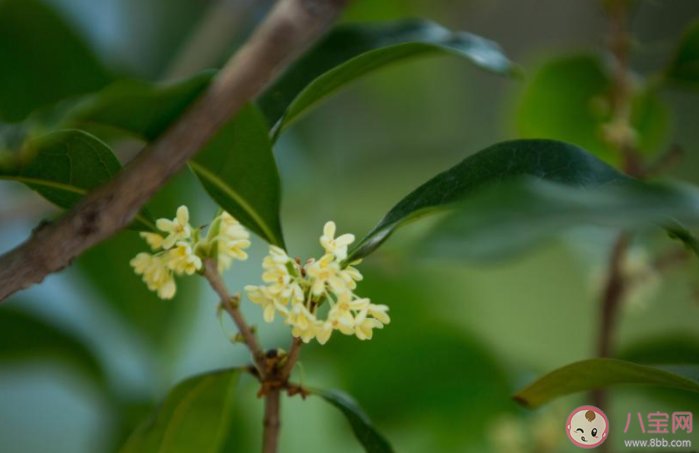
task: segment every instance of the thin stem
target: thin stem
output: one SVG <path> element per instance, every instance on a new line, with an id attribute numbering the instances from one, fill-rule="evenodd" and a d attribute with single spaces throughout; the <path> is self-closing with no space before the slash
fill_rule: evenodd
<path id="1" fill-rule="evenodd" d="M 622 155 L 624 171 L 629 175 L 636 176 L 642 173 L 643 163 L 635 148 L 635 138 L 631 122 L 632 112 L 633 88 L 630 70 L 630 42 L 628 4 L 624 1 L 611 1 L 608 10 L 610 21 L 610 36 L 609 47 L 614 59 L 614 69 L 611 93 L 611 102 L 612 118 L 609 125 L 613 132 L 610 138 L 611 144 L 618 148 Z"/>
<path id="2" fill-rule="evenodd" d="M 221 299 L 221 303 L 236 325 L 253 357 L 255 363 L 262 377 L 265 378 L 268 373 L 265 364 L 265 354 L 259 343 L 257 338 L 244 318 L 242 313 L 236 303 L 231 302 L 234 300 L 228 291 L 222 279 L 217 270 L 217 264 L 213 259 L 209 258 L 204 261 L 204 274 L 211 286 Z"/>
<path id="3" fill-rule="evenodd" d="M 656 160 L 648 165 L 640 176 L 644 178 L 651 178 L 662 174 L 674 167 L 674 166 L 681 161 L 684 156 L 684 151 L 679 145 L 673 145 Z"/>
<path id="4" fill-rule="evenodd" d="M 281 378 L 286 381 L 290 376 L 292 371 L 298 360 L 300 354 L 300 350 L 303 343 L 300 338 L 293 338 L 292 345 L 288 354 L 286 362 L 280 373 Z"/>
<path id="5" fill-rule="evenodd" d="M 613 248 L 609 259 L 608 278 L 602 297 L 601 304 L 602 309 L 601 314 L 600 333 L 598 347 L 598 355 L 601 357 L 609 357 L 611 353 L 613 338 L 613 333 L 618 313 L 619 306 L 624 294 L 626 285 L 625 278 L 622 267 L 624 257 L 628 248 L 629 238 L 626 233 L 622 233 L 617 240 Z"/>
<path id="6" fill-rule="evenodd" d="M 635 148 L 635 139 L 631 121 L 632 113 L 633 91 L 630 69 L 630 43 L 628 2 L 619 0 L 609 1 L 607 9 L 610 22 L 610 31 L 609 48 L 614 58 L 614 70 L 612 82 L 611 97 L 612 118 L 608 126 L 608 141 L 621 152 L 624 172 L 632 176 L 640 176 L 643 172 L 643 163 Z M 597 353 L 598 357 L 607 357 L 611 356 L 618 314 L 627 283 L 622 268 L 624 259 L 629 243 L 629 236 L 623 232 L 615 242 L 609 258 L 608 279 L 600 300 L 601 309 Z M 604 410 L 607 403 L 607 393 L 599 388 L 592 393 L 594 405 Z M 601 451 L 607 451 L 608 445 L 602 445 Z"/>
<path id="7" fill-rule="evenodd" d="M 273 369 L 270 375 L 267 382 L 274 385 L 265 393 L 265 410 L 263 424 L 263 453 L 276 453 L 278 446 L 280 430 L 280 395 L 281 389 L 285 389 L 290 392 L 289 381 L 289 377 L 294 367 L 298 360 L 302 343 L 299 338 L 294 338 L 284 366 L 280 369 Z"/>
<path id="8" fill-rule="evenodd" d="M 620 306 L 625 291 L 626 285 L 622 266 L 624 257 L 628 247 L 629 239 L 627 233 L 622 233 L 618 238 L 613 248 L 609 259 L 608 274 L 608 279 L 602 295 L 601 305 L 600 330 L 598 339 L 597 354 L 600 357 L 609 357 L 611 353 L 616 325 Z M 604 411 L 607 402 L 606 393 L 603 389 L 594 390 L 592 394 L 594 405 Z"/>
<path id="9" fill-rule="evenodd" d="M 264 432 L 263 435 L 263 453 L 277 453 L 279 440 L 280 428 L 280 389 L 275 389 L 268 392 L 265 397 L 265 409 L 263 423 Z"/>
<path id="10" fill-rule="evenodd" d="M 276 453 L 278 448 L 280 429 L 280 418 L 281 390 L 295 390 L 289 386 L 289 377 L 299 357 L 302 344 L 300 338 L 294 338 L 284 366 L 279 368 L 275 359 L 268 365 L 266 356 L 251 328 L 250 328 L 238 306 L 238 299 L 231 296 L 217 270 L 217 262 L 211 258 L 207 258 L 204 262 L 204 275 L 221 300 L 221 304 L 236 324 L 246 344 L 252 355 L 259 374 L 262 385 L 259 395 L 265 398 L 265 409 L 263 421 L 263 453 Z M 236 299 L 236 303 L 231 302 Z"/>

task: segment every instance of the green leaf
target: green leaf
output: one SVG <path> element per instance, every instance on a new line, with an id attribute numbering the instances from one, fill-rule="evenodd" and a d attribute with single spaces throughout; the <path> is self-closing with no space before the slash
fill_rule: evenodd
<path id="1" fill-rule="evenodd" d="M 0 83 L 0 120 L 11 122 L 21 121 L 37 108 L 54 103 L 68 97 L 100 89 L 109 82 L 110 76 L 83 41 L 64 20 L 41 2 L 33 0 L 5 0 L 0 3 L 0 66 L 2 66 L 2 83 Z"/>
<path id="2" fill-rule="evenodd" d="M 233 119 L 227 123 L 193 160 L 188 164 L 211 197 L 222 207 L 252 231 L 271 244 L 284 247 L 284 243 L 279 216 L 281 193 L 279 176 L 265 119 L 255 106 L 247 106 Z"/>
<path id="3" fill-rule="evenodd" d="M 620 161 L 620 155 L 604 138 L 604 126 L 611 120 L 611 110 L 609 97 L 612 81 L 607 70 L 597 56 L 586 54 L 555 58 L 548 61 L 529 79 L 515 113 L 515 119 L 517 130 L 523 138 L 539 138 L 544 137 L 568 142 L 579 146 L 606 161 L 615 164 Z M 644 152 L 651 152 L 663 144 L 669 124 L 669 111 L 653 91 L 644 91 L 637 94 L 633 102 L 632 125 L 638 136 L 637 148 Z"/>
<path id="4" fill-rule="evenodd" d="M 436 176 L 415 190 L 394 206 L 382 220 L 350 251 L 348 262 L 364 257 L 371 253 L 399 227 L 412 220 L 439 211 L 452 208 L 485 187 L 521 177 L 528 176 L 552 182 L 582 187 L 595 186 L 628 178 L 624 175 L 578 147 L 560 142 L 549 140 L 517 140 L 494 145 L 468 157 L 454 167 Z"/>
<path id="5" fill-rule="evenodd" d="M 74 130 L 62 130 L 33 139 L 26 143 L 21 153 L 9 162 L 0 164 L 0 179 L 15 181 L 23 183 L 51 202 L 67 210 L 80 200 L 86 193 L 114 177 L 122 169 L 121 165 L 108 146 L 93 136 L 82 131 Z M 147 211 L 143 211 L 135 218 L 134 227 L 141 229 L 154 229 L 154 223 Z"/>
<path id="6" fill-rule="evenodd" d="M 699 239 L 695 236 L 686 228 L 682 225 L 677 222 L 666 228 L 671 239 L 676 239 L 682 241 L 686 248 L 691 251 L 696 255 L 699 256 Z"/>
<path id="7" fill-rule="evenodd" d="M 325 364 L 340 377 L 342 388 L 358 400 L 379 426 L 413 426 L 417 420 L 424 426 L 429 426 L 430 436 L 443 442 L 459 445 L 482 442 L 490 426 L 515 407 L 511 400 L 511 387 L 508 375 L 502 364 L 493 354 L 492 350 L 462 325 L 455 327 L 453 319 L 447 320 L 435 313 L 433 301 L 445 299 L 442 308 L 452 313 L 451 302 L 458 306 L 459 295 L 450 302 L 449 286 L 444 284 L 448 277 L 425 274 L 424 266 L 411 266 L 407 261 L 399 273 L 363 265 L 364 278 L 361 288 L 361 295 L 375 301 L 401 301 L 391 304 L 390 315 L 394 321 L 381 331 L 376 331 L 370 344 L 357 344 L 356 339 L 342 335 L 334 336 L 324 347 L 312 348 L 304 351 L 305 360 Z M 462 426 L 470 426 L 468 432 L 459 431 Z M 411 379 L 396 379 L 396 376 L 411 376 Z M 468 376 L 468 385 L 464 385 L 464 376 Z M 423 334 L 416 334 L 416 325 Z"/>
<path id="8" fill-rule="evenodd" d="M 669 66 L 666 75 L 667 80 L 678 84 L 694 88 L 699 88 L 699 20 L 694 20 L 688 28 L 683 34 L 674 57 Z"/>
<path id="9" fill-rule="evenodd" d="M 580 392 L 620 385 L 647 385 L 680 389 L 699 393 L 699 383 L 678 374 L 650 367 L 614 359 L 590 359 L 568 365 L 547 374 L 517 393 L 514 397 L 516 401 L 528 407 L 535 408 L 545 404 L 559 397 Z"/>
<path id="10" fill-rule="evenodd" d="M 394 451 L 388 442 L 375 428 L 369 418 L 354 400 L 348 395 L 339 391 L 317 390 L 311 390 L 312 393 L 321 397 L 335 407 L 339 409 L 348 420 L 357 439 L 368 453 L 386 453 Z"/>
<path id="11" fill-rule="evenodd" d="M 246 106 L 219 131 L 189 164 L 192 170 L 215 201 L 248 228 L 270 243 L 280 246 L 284 244 L 279 215 L 281 197 L 279 176 L 269 137 L 269 130 L 263 116 L 254 106 Z M 104 127 L 113 128 L 148 141 L 156 139 L 181 112 L 205 87 L 211 78 L 211 73 L 206 73 L 174 85 L 160 86 L 131 82 L 117 84 L 97 94 L 69 115 L 68 123 L 82 127 Z"/>
<path id="12" fill-rule="evenodd" d="M 592 225 L 632 230 L 654 227 L 668 222 L 668 219 L 681 220 L 699 224 L 699 189 L 687 184 L 654 184 L 623 180 L 598 187 L 591 185 L 580 187 L 525 178 L 513 181 L 481 192 L 460 204 L 458 209 L 437 223 L 420 243 L 421 252 L 429 256 L 463 259 L 482 259 L 497 258 L 528 249 L 540 241 L 547 239 L 567 228 L 582 225 Z"/>
<path id="13" fill-rule="evenodd" d="M 105 389 L 107 385 L 107 380 L 100 363 L 91 350 L 87 348 L 81 340 L 60 328 L 52 325 L 35 315 L 10 308 L 3 307 L 0 311 L 0 330 L 4 339 L 0 343 L 0 363 L 20 363 L 35 360 L 54 360 L 67 365 L 79 372 L 90 381 L 95 383 L 98 388 Z"/>
<path id="14" fill-rule="evenodd" d="M 347 25 L 337 27 L 323 40 L 288 69 L 261 97 L 260 106 L 272 125 L 277 125 L 277 133 L 281 132 L 315 105 L 334 92 L 364 75 L 392 63 L 420 56 L 448 54 L 467 59 L 479 67 L 500 74 L 514 73 L 514 67 L 497 44 L 478 36 L 463 32 L 452 32 L 435 23 L 423 20 L 402 20 L 395 22 Z"/>
<path id="15" fill-rule="evenodd" d="M 657 337 L 639 341 L 625 347 L 616 355 L 619 359 L 631 362 L 652 365 L 699 365 L 699 336 L 688 333 L 672 333 Z"/>
<path id="16" fill-rule="evenodd" d="M 95 95 L 86 99 L 72 110 L 65 121 L 69 127 L 87 128 L 93 126 L 113 128 L 141 138 L 146 141 L 152 141 L 165 131 L 169 126 L 202 92 L 212 80 L 214 71 L 207 71 L 185 80 L 166 84 L 154 84 L 133 80 L 118 81 Z"/>
<path id="17" fill-rule="evenodd" d="M 231 369 L 201 375 L 190 378 L 179 384 L 169 393 L 164 402 L 152 419 L 144 423 L 134 432 L 120 451 L 122 453 L 214 453 L 221 452 L 225 442 L 233 407 L 240 370 Z"/>

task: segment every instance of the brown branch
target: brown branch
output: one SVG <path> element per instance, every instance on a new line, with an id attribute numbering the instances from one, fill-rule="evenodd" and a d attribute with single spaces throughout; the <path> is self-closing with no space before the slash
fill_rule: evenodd
<path id="1" fill-rule="evenodd" d="M 265 407 L 263 423 L 264 432 L 263 435 L 263 453 L 277 453 L 279 440 L 280 428 L 280 389 L 274 389 L 265 395 Z"/>
<path id="2" fill-rule="evenodd" d="M 618 149 L 623 159 L 623 170 L 631 176 L 642 177 L 644 164 L 643 160 L 637 152 L 634 133 L 631 122 L 632 116 L 633 88 L 630 70 L 630 51 L 629 12 L 627 2 L 614 1 L 607 4 L 607 11 L 610 22 L 610 31 L 609 48 L 614 58 L 614 70 L 611 91 L 611 100 L 612 118 L 608 126 L 613 132 L 609 138 L 610 143 Z M 598 357 L 609 357 L 611 353 L 620 305 L 623 299 L 627 284 L 623 269 L 623 263 L 629 244 L 629 236 L 625 233 L 621 233 L 614 245 L 609 258 L 608 279 L 601 300 L 599 333 L 597 351 Z M 594 405 L 606 411 L 607 393 L 602 389 L 596 389 L 592 394 Z M 602 453 L 609 451 L 607 444 L 601 446 Z"/>
<path id="3" fill-rule="evenodd" d="M 294 338 L 289 352 L 286 357 L 283 367 L 279 368 L 275 364 L 270 368 L 269 373 L 263 381 L 261 391 L 265 398 L 265 409 L 263 423 L 263 453 L 277 453 L 280 430 L 280 395 L 282 390 L 289 392 L 300 393 L 303 397 L 304 393 L 300 386 L 293 386 L 289 384 L 289 377 L 294 367 L 298 360 L 302 343 L 300 339 Z"/>
<path id="4" fill-rule="evenodd" d="M 285 364 L 280 372 L 280 376 L 283 381 L 287 381 L 290 376 L 292 371 L 298 360 L 300 354 L 300 350 L 303 343 L 300 338 L 294 338 L 292 341 L 292 345 L 288 354 Z"/>
<path id="5" fill-rule="evenodd" d="M 221 300 L 221 305 L 225 309 L 232 319 L 237 327 L 253 357 L 256 366 L 262 378 L 266 378 L 268 373 L 265 364 L 265 354 L 250 326 L 247 323 L 238 307 L 239 301 L 239 297 L 232 297 L 228 291 L 221 277 L 218 272 L 216 262 L 209 258 L 204 261 L 204 275 Z"/>
<path id="6" fill-rule="evenodd" d="M 9 295 L 43 281 L 45 277 L 66 267 L 79 255 L 90 247 L 108 238 L 129 224 L 140 209 L 153 194 L 208 142 L 220 127 L 263 90 L 273 78 L 324 32 L 350 0 L 279 0 L 272 10 L 248 41 L 228 62 L 205 92 L 159 139 L 149 146 L 122 171 L 114 180 L 90 193 L 56 223 L 37 229 L 26 242 L 0 257 L 0 301 L 5 300 Z"/>
<path id="7" fill-rule="evenodd" d="M 608 126 L 615 130 L 609 140 L 622 154 L 624 171 L 628 174 L 635 177 L 642 173 L 643 165 L 642 159 L 635 149 L 635 139 L 631 123 L 632 109 L 633 86 L 630 71 L 630 49 L 631 37 L 629 31 L 629 15 L 627 2 L 615 1 L 608 6 L 608 12 L 610 20 L 610 36 L 609 47 L 614 59 L 614 68 L 611 91 L 611 104 L 612 118 Z"/>
<path id="8" fill-rule="evenodd" d="M 669 149 L 662 154 L 658 159 L 651 163 L 646 167 L 641 175 L 644 178 L 649 178 L 661 175 L 671 169 L 683 159 L 684 155 L 683 149 L 677 145 L 672 145 Z"/>
<path id="9" fill-rule="evenodd" d="M 609 259 L 608 278 L 602 297 L 601 304 L 601 316 L 598 352 L 598 357 L 610 357 L 613 340 L 613 333 L 619 309 L 620 303 L 623 297 L 626 287 L 625 276 L 623 270 L 623 260 L 629 244 L 628 234 L 622 233 L 617 240 L 613 248 Z"/>
<path id="10" fill-rule="evenodd" d="M 265 409 L 263 423 L 263 453 L 277 453 L 280 429 L 280 398 L 282 390 L 289 392 L 299 393 L 304 396 L 303 389 L 299 386 L 289 385 L 289 376 L 298 360 L 302 343 L 300 339 L 294 338 L 289 352 L 286 357 L 286 361 L 282 367 L 279 366 L 278 357 L 274 349 L 265 354 L 256 337 L 244 318 L 238 306 L 239 298 L 231 296 L 218 272 L 215 260 L 209 258 L 204 261 L 204 275 L 221 300 L 221 304 L 236 324 L 244 341 L 252 355 L 262 384 L 258 395 L 265 398 Z"/>

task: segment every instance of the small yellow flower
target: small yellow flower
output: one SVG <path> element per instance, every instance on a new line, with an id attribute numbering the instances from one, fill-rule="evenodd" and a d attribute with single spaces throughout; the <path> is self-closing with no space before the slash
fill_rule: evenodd
<path id="1" fill-rule="evenodd" d="M 176 292 L 176 285 L 174 280 L 171 274 L 169 274 L 169 278 L 164 281 L 158 285 L 157 290 L 158 296 L 162 299 L 166 300 L 171 299 L 175 296 Z"/>
<path id="2" fill-rule="evenodd" d="M 307 343 L 316 336 L 317 320 L 313 314 L 302 304 L 295 304 L 290 311 L 286 320 L 288 324 L 292 326 L 292 335 L 295 337 L 300 337 L 304 343 Z"/>
<path id="3" fill-rule="evenodd" d="M 169 249 L 178 241 L 187 239 L 191 236 L 192 228 L 189 224 L 189 214 L 187 206 L 180 206 L 177 210 L 176 217 L 172 220 L 164 219 L 158 219 L 156 223 L 157 228 L 162 231 L 168 233 L 162 244 L 162 249 Z"/>
<path id="4" fill-rule="evenodd" d="M 270 246 L 269 253 L 264 259 L 262 279 L 266 285 L 245 287 L 250 301 L 261 306 L 265 321 L 272 322 L 277 313 L 284 317 L 284 323 L 292 327 L 292 335 L 306 343 L 315 338 L 321 344 L 325 344 L 336 330 L 345 335 L 354 335 L 361 340 L 372 339 L 374 329 L 380 329 L 390 322 L 387 306 L 372 304 L 368 298 L 358 298 L 353 291 L 364 277 L 355 267 L 361 262 L 356 260 L 343 268 L 342 261 L 347 257 L 347 248 L 354 240 L 353 235 L 345 235 L 335 238 L 335 223 L 327 222 L 320 242 L 326 252 L 319 260 L 309 259 L 303 267 L 280 247 Z M 327 311 L 325 318 L 320 316 Z"/>
<path id="5" fill-rule="evenodd" d="M 270 244 L 269 249 L 269 253 L 268 257 L 272 260 L 280 264 L 284 264 L 293 260 L 289 257 L 285 250 L 279 247 Z"/>
<path id="6" fill-rule="evenodd" d="M 354 333 L 355 318 L 349 310 L 344 310 L 337 305 L 335 307 L 331 308 L 328 314 L 328 321 L 332 328 L 337 330 L 346 335 L 353 335 Z"/>
<path id="7" fill-rule="evenodd" d="M 335 239 L 336 227 L 334 221 L 329 221 L 324 225 L 323 234 L 320 238 L 320 243 L 327 253 L 333 254 L 337 257 L 338 261 L 344 260 L 347 256 L 348 246 L 355 240 L 355 236 L 351 234 L 344 234 L 336 238 Z"/>
<path id="8" fill-rule="evenodd" d="M 152 250 L 156 251 L 162 248 L 163 243 L 164 239 L 160 234 L 147 232 L 141 232 L 139 236 L 146 240 L 146 241 Z"/>
<path id="9" fill-rule="evenodd" d="M 169 299 L 173 298 L 176 292 L 176 285 L 172 273 L 167 267 L 165 261 L 162 257 L 145 253 L 140 253 L 129 262 L 133 266 L 136 273 L 142 275 L 142 279 L 151 291 L 157 291 L 159 297 L 163 299 Z"/>
<path id="10" fill-rule="evenodd" d="M 336 293 L 343 293 L 349 290 L 347 283 L 341 276 L 341 269 L 339 264 L 335 259 L 335 255 L 328 253 L 319 260 L 308 263 L 305 268 L 306 272 L 309 277 L 312 284 L 312 292 L 316 297 L 324 293 L 327 285 Z"/>
<path id="11" fill-rule="evenodd" d="M 249 239 L 250 235 L 240 223 L 232 216 L 226 212 L 223 212 L 220 217 L 219 235 L 215 238 L 218 244 L 218 268 L 220 272 L 228 268 L 235 259 L 242 261 L 246 260 L 248 256 L 244 249 L 250 247 L 251 243 Z"/>
<path id="12" fill-rule="evenodd" d="M 186 274 L 191 275 L 202 268 L 202 259 L 193 253 L 191 245 L 189 243 L 182 241 L 178 241 L 176 246 L 167 251 L 166 256 L 165 254 L 167 267 L 179 275 Z"/>
<path id="13" fill-rule="evenodd" d="M 366 298 L 359 298 L 352 300 L 352 293 L 347 293 L 339 298 L 335 306 L 342 312 L 356 311 L 360 311 L 366 309 L 370 306 L 370 299 Z"/>
<path id="14" fill-rule="evenodd" d="M 269 323 L 273 322 L 277 311 L 281 312 L 284 315 L 288 314 L 286 307 L 282 306 L 276 302 L 275 298 L 269 291 L 267 287 L 262 286 L 247 285 L 244 288 L 250 301 L 256 304 L 259 304 L 263 310 L 263 317 L 265 321 Z"/>
<path id="15" fill-rule="evenodd" d="M 368 317 L 368 310 L 366 309 L 360 312 L 355 321 L 355 333 L 356 337 L 360 340 L 370 340 L 373 336 L 373 329 L 377 328 L 382 330 L 383 324 L 379 321 L 373 318 Z"/>
<path id="16" fill-rule="evenodd" d="M 349 265 L 345 268 L 340 271 L 339 276 L 344 280 L 346 284 L 349 289 L 354 290 L 357 286 L 356 282 L 363 280 L 363 276 L 354 266 L 358 265 L 362 260 L 357 260 Z"/>
<path id="17" fill-rule="evenodd" d="M 141 275 L 150 267 L 152 259 L 152 255 L 144 252 L 138 254 L 130 261 L 130 265 L 135 268 L 134 269 L 137 274 Z"/>
<path id="18" fill-rule="evenodd" d="M 303 289 L 297 280 L 297 276 L 290 273 L 289 266 L 295 266 L 295 263 L 288 257 L 284 251 L 274 246 L 270 246 L 270 253 L 263 261 L 263 267 L 264 271 L 262 275 L 263 281 L 269 284 L 268 288 L 271 294 L 278 299 L 284 306 L 290 302 L 303 302 L 304 298 Z"/>
<path id="19" fill-rule="evenodd" d="M 390 323 L 390 318 L 387 312 L 389 309 L 389 307 L 385 305 L 381 305 L 369 304 L 367 307 L 367 313 L 373 317 L 381 323 L 385 325 Z"/>
<path id="20" fill-rule="evenodd" d="M 324 322 L 318 320 L 314 325 L 314 331 L 315 337 L 320 344 L 322 345 L 326 344 L 330 337 L 334 329 L 332 323 L 328 321 Z"/>

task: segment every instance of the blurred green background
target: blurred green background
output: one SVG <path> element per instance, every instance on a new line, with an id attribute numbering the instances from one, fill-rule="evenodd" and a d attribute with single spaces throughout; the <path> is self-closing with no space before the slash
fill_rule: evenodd
<path id="1" fill-rule="evenodd" d="M 565 418 L 574 407 L 591 402 L 585 395 L 569 396 L 533 413 L 514 406 L 510 394 L 549 370 L 594 355 L 600 280 L 615 232 L 594 228 L 574 230 L 525 254 L 488 262 L 452 263 L 422 260 L 414 239 L 421 226 L 405 228 L 362 265 L 365 278 L 357 292 L 391 308 L 392 323 L 367 343 L 335 335 L 325 347 L 313 344 L 302 351 L 303 384 L 340 388 L 354 395 L 399 452 L 551 452 L 575 450 L 564 435 Z M 565 55 L 602 54 L 608 21 L 597 3 L 589 0 L 357 0 L 341 19 L 348 22 L 427 17 L 455 30 L 467 30 L 497 41 L 525 70 L 524 80 L 511 80 L 481 72 L 459 59 L 439 57 L 401 63 L 364 78 L 298 122 L 275 147 L 283 184 L 283 221 L 292 256 L 318 256 L 322 223 L 332 218 L 341 231 L 362 235 L 402 196 L 427 179 L 490 144 L 527 135 L 535 114 L 523 106 L 525 88 L 546 62 Z M 148 292 L 127 262 L 144 247 L 134 232 L 123 232 L 78 259 L 72 267 L 11 298 L 0 310 L 0 447 L 1 453 L 85 453 L 114 451 L 129 431 L 175 383 L 195 373 L 245 363 L 247 351 L 227 341 L 235 327 L 217 320 L 215 293 L 195 281 L 182 286 L 175 301 L 161 301 Z M 118 75 L 166 81 L 220 65 L 251 31 L 272 2 L 240 0 L 44 0 L 108 70 L 96 70 L 92 84 Z M 626 300 L 618 331 L 616 348 L 620 351 L 646 339 L 696 334 L 699 318 L 697 264 L 661 275 L 658 284 Z M 633 16 L 634 68 L 641 72 L 658 70 L 668 60 L 682 30 L 699 14 L 699 3 L 694 0 L 638 1 Z M 282 452 L 360 452 L 341 414 L 318 400 L 286 399 L 283 405 Z M 698 96 L 666 89 L 661 98 L 671 113 L 650 152 L 658 152 L 670 143 L 682 144 L 686 157 L 673 175 L 699 184 Z M 13 183 L 0 184 L 0 252 L 20 244 L 39 221 L 58 213 L 34 193 Z M 689 410 L 699 414 L 699 396 L 638 388 L 611 391 L 610 424 L 625 426 L 627 413 Z M 181 203 L 190 206 L 194 225 L 207 223 L 217 210 L 189 173 L 183 172 L 158 195 L 162 215 L 170 216 Z M 253 381 L 245 380 L 236 422 L 231 432 L 231 451 L 258 451 L 262 410 Z M 28 340 L 16 311 L 34 313 L 47 323 L 86 342 L 89 352 L 50 337 L 33 339 L 25 354 L 14 354 L 15 345 Z M 226 276 L 232 290 L 257 281 L 266 247 L 256 238 L 248 262 L 236 263 Z M 291 336 L 281 322 L 262 326 L 261 310 L 246 302 L 242 308 L 250 321 L 260 325 L 263 346 L 286 348 Z M 662 232 L 637 238 L 638 257 L 674 247 L 662 240 Z M 37 40 L 46 30 L 31 13 L 10 25 Z M 119 157 L 126 161 L 139 149 L 135 143 L 118 143 Z M 92 352 L 99 360 L 93 367 L 76 366 L 76 357 Z M 30 77 L 50 77 L 36 64 Z M 2 48 L 22 46 L 5 41 Z M 76 92 L 92 90 L 76 84 Z"/>

